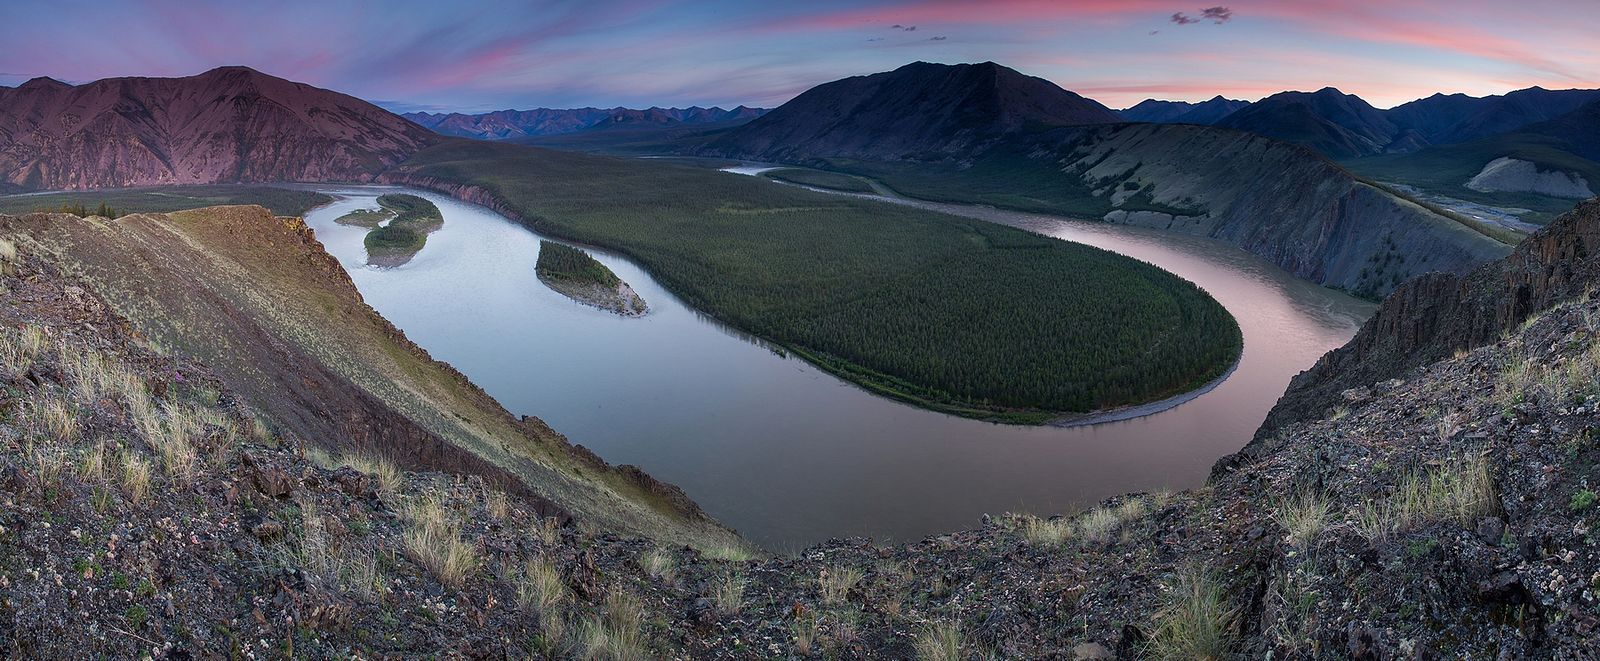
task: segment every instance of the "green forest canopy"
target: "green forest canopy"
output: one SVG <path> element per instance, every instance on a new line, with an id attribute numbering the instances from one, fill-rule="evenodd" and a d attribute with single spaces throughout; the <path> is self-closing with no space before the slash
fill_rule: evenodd
<path id="1" fill-rule="evenodd" d="M 1018 229 L 910 208 L 807 191 L 760 179 L 683 166 L 550 151 L 500 144 L 451 142 L 423 151 L 402 167 L 421 176 L 481 186 L 498 196 L 510 210 L 546 234 L 623 252 L 643 264 L 660 282 L 699 309 L 789 349 L 836 373 L 876 390 L 933 408 L 981 417 L 1038 422 L 1054 415 L 1150 401 L 1195 388 L 1225 372 L 1242 348 L 1238 327 L 1226 310 L 1200 288 L 1148 264 L 1095 248 L 1039 236 Z"/>

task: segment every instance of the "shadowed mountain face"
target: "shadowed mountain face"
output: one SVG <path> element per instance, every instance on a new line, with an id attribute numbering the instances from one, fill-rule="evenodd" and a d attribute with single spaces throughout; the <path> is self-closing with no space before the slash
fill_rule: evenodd
<path id="1" fill-rule="evenodd" d="M 478 114 L 417 112 L 403 114 L 405 118 L 444 135 L 489 140 L 503 140 L 575 133 L 588 130 L 615 127 L 668 127 L 748 121 L 766 114 L 767 109 L 739 106 L 729 111 L 719 107 L 703 108 L 697 106 L 688 108 L 652 108 L 641 110 L 622 108 L 601 109 L 597 108 L 560 109 L 504 110 Z"/>
<path id="2" fill-rule="evenodd" d="M 946 65 L 917 62 L 889 72 L 844 79 L 812 88 L 779 108 L 712 141 L 709 151 L 725 155 L 766 160 L 795 160 L 820 155 L 882 159 L 939 158 L 971 149 L 999 137 L 1028 129 L 1119 122 L 1123 120 L 1099 103 L 1065 90 L 1044 79 L 1028 76 L 994 63 Z"/>
<path id="3" fill-rule="evenodd" d="M 1171 123 L 1211 125 L 1234 113 L 1251 105 L 1248 101 L 1226 99 L 1219 95 L 1200 103 L 1178 102 L 1149 99 L 1127 109 L 1116 112 L 1122 118 L 1129 121 L 1153 123 Z"/>
<path id="4" fill-rule="evenodd" d="M 1426 144 L 1411 132 L 1393 123 L 1383 113 L 1361 99 L 1330 87 L 1314 92 L 1285 92 L 1271 96 L 1224 118 L 1216 125 L 1242 130 L 1307 146 L 1331 158 L 1349 158 L 1389 152 L 1412 150 Z"/>
<path id="5" fill-rule="evenodd" d="M 1448 95 L 1439 94 L 1395 107 L 1386 113 L 1392 122 L 1415 130 L 1431 144 L 1453 144 L 1507 132 L 1565 115 L 1588 103 L 1600 100 L 1600 90 L 1550 90 L 1534 87 L 1499 95 L 1478 98 L 1459 94 Z"/>
<path id="6" fill-rule="evenodd" d="M 41 77 L 14 88 L 0 88 L 0 181 L 36 190 L 254 181 L 365 180 L 440 138 L 425 129 L 355 97 L 277 78 L 244 67 L 226 67 L 185 78 L 115 78 L 74 86 Z"/>

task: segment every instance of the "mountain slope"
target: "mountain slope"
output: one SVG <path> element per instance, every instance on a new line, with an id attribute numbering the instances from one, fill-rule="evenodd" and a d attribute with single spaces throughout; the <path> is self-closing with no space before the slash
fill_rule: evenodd
<path id="1" fill-rule="evenodd" d="M 1098 103 L 1062 89 L 1047 80 L 1024 75 L 994 63 L 947 65 L 918 62 L 884 73 L 849 78 L 817 86 L 758 119 L 721 135 L 700 150 L 706 154 L 784 162 L 816 156 L 847 156 L 892 160 L 907 158 L 941 157 L 965 151 L 1004 135 L 1027 129 L 1121 122 L 1121 118 Z"/>
<path id="2" fill-rule="evenodd" d="M 560 109 L 505 110 L 478 114 L 407 112 L 403 117 L 443 135 L 488 140 L 509 140 L 542 136 L 564 135 L 604 127 L 644 125 L 667 126 L 713 124 L 750 120 L 762 116 L 766 109 L 739 106 L 731 110 L 719 108 L 652 108 L 641 110 L 622 108 L 600 109 L 596 108 Z"/>
<path id="3" fill-rule="evenodd" d="M 1383 113 L 1359 98 L 1330 87 L 1314 92 L 1284 92 L 1263 99 L 1218 121 L 1217 126 L 1242 130 L 1308 147 L 1331 158 L 1348 158 L 1395 151 L 1408 151 L 1424 144 L 1417 135 L 1394 124 Z"/>
<path id="4" fill-rule="evenodd" d="M 1127 121 L 1159 123 L 1165 123 L 1193 109 L 1196 104 L 1180 101 L 1171 101 L 1152 99 L 1147 99 L 1131 107 L 1115 111 L 1118 116 Z"/>
<path id="5" fill-rule="evenodd" d="M 365 180 L 439 138 L 424 128 L 353 97 L 273 77 L 244 67 L 224 67 L 186 78 L 113 78 L 75 86 L 39 78 L 12 89 L 0 89 L 0 180 L 34 189 L 115 187 L 195 183 L 326 180 Z"/>
<path id="6" fill-rule="evenodd" d="M 1473 97 L 1462 94 L 1445 95 L 1439 94 L 1400 105 L 1384 113 L 1396 125 L 1417 131 L 1428 143 L 1437 145 L 1459 143 L 1509 132 L 1537 123 L 1557 118 L 1591 102 L 1600 101 L 1600 90 L 1547 90 L 1537 86 L 1500 95 Z"/>

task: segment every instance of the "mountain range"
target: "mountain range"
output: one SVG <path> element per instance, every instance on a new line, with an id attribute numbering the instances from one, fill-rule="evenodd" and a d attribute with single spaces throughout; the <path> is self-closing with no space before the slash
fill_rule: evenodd
<path id="1" fill-rule="evenodd" d="M 1220 94 L 1211 99 L 1198 103 L 1149 99 L 1129 108 L 1116 112 L 1119 116 L 1128 121 L 1156 123 L 1173 123 L 1211 125 L 1252 104 L 1247 101 L 1226 99 Z"/>
<path id="2" fill-rule="evenodd" d="M 65 189 L 196 183 L 284 181 L 364 181 L 440 138 L 436 134 L 365 101 L 350 96 L 278 78 L 243 67 L 224 67 L 183 78 L 111 78 L 76 86 L 40 77 L 13 88 L 0 88 L 0 181 L 30 189 Z"/>
<path id="3" fill-rule="evenodd" d="M 504 140 L 566 134 L 617 127 L 654 126 L 710 125 L 746 121 L 762 116 L 768 110 L 741 106 L 727 111 L 719 107 L 662 108 L 656 107 L 640 110 L 619 107 L 607 109 L 594 108 L 562 109 L 503 110 L 478 114 L 417 112 L 405 113 L 403 117 L 443 135 L 489 140 Z"/>

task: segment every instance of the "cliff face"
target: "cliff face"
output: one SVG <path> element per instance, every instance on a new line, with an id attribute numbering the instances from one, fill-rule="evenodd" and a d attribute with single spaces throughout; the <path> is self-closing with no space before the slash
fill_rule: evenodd
<path id="1" fill-rule="evenodd" d="M 1562 301 L 1585 296 L 1600 284 L 1600 200 L 1590 200 L 1557 219 L 1521 243 L 1509 255 L 1464 274 L 1433 273 L 1405 283 L 1390 296 L 1349 344 L 1325 355 L 1312 368 L 1297 376 L 1270 414 L 1258 438 L 1283 425 L 1322 413 L 1343 402 L 1342 392 L 1404 375 L 1416 368 L 1492 342 L 1533 315 Z"/>
<path id="2" fill-rule="evenodd" d="M 0 180 L 32 189 L 66 189 L 225 182 L 365 180 L 439 139 L 436 134 L 371 104 L 346 95 L 276 78 L 243 67 L 225 67 L 187 78 L 116 78 L 75 86 L 40 78 L 15 88 L 0 88 Z"/>
<path id="3" fill-rule="evenodd" d="M 1302 148 L 1243 132 L 1193 126 L 1124 125 L 1063 130 L 1031 139 L 1030 156 L 1080 180 L 1095 196 L 1109 199 L 1118 209 L 1106 215 L 1105 220 L 1160 228 L 1219 239 L 1255 254 L 1306 280 L 1367 295 L 1384 295 L 1409 278 L 1431 271 L 1461 273 L 1509 251 L 1509 247 L 1459 223 L 1360 182 L 1334 164 Z"/>

